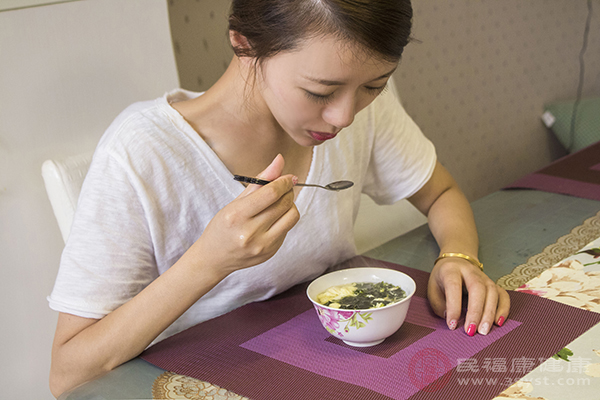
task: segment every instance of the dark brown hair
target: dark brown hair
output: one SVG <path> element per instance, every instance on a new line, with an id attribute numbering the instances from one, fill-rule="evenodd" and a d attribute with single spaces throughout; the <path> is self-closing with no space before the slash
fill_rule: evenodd
<path id="1" fill-rule="evenodd" d="M 331 34 L 342 40 L 360 44 L 362 48 L 388 61 L 395 62 L 399 61 L 404 48 L 410 40 L 412 8 L 409 0 L 233 0 L 229 20 L 229 29 L 243 35 L 248 41 L 250 47 L 234 47 L 235 54 L 240 57 L 254 57 L 257 63 L 280 52 L 295 50 L 302 40 Z"/>

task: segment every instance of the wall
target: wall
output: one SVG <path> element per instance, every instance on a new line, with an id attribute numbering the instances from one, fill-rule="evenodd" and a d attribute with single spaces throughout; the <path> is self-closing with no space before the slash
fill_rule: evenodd
<path id="1" fill-rule="evenodd" d="M 429 1 L 415 1 L 414 36 L 422 42 L 409 45 L 396 78 L 406 109 L 437 146 L 440 160 L 448 167 L 471 199 L 476 199 L 495 190 L 529 172 L 536 170 L 565 152 L 540 121 L 544 103 L 575 98 L 579 71 L 578 55 L 582 45 L 587 10 L 586 1 L 552 0 L 523 1 L 517 0 L 461 0 L 451 2 Z M 600 95 L 600 1 L 592 0 L 595 8 L 585 60 L 587 72 L 583 95 Z"/>
<path id="2" fill-rule="evenodd" d="M 421 41 L 409 44 L 400 67 L 394 76 L 406 109 L 437 146 L 439 158 L 453 174 L 469 198 L 473 200 L 498 189 L 525 174 L 541 167 L 566 153 L 539 119 L 547 102 L 575 98 L 579 70 L 578 55 L 582 44 L 587 8 L 585 1 L 559 0 L 524 1 L 520 0 L 456 0 L 452 1 L 414 1 L 414 37 Z M 220 0 L 193 2 L 170 1 L 169 10 L 177 62 L 182 86 L 191 90 L 203 90 L 210 86 L 224 70 L 231 56 L 226 39 L 226 14 L 230 2 Z M 586 75 L 584 95 L 600 95 L 600 1 L 592 0 L 595 8 L 586 56 Z"/>
<path id="3" fill-rule="evenodd" d="M 1 399 L 49 399 L 48 379 L 51 346 L 57 314 L 48 308 L 46 297 L 51 291 L 56 274 L 63 243 L 47 197 L 41 176 L 41 163 L 48 158 L 59 158 L 93 149 L 102 133 L 117 114 L 132 101 L 155 98 L 178 84 L 169 30 L 166 4 L 164 0 L 88 0 L 19 10 L 0 12 L 0 269 L 3 277 L 0 283 L 0 358 Z"/>
<path id="4" fill-rule="evenodd" d="M 208 89 L 222 74 L 227 68 L 233 55 L 229 42 L 227 30 L 227 18 L 231 1 L 223 0 L 205 0 L 193 2 L 169 0 L 168 5 L 172 39 L 181 87 L 199 92 Z"/>

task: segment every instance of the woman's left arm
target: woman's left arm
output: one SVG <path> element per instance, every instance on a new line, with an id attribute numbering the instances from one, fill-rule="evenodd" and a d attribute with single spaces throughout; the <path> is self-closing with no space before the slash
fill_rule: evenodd
<path id="1" fill-rule="evenodd" d="M 461 313 L 463 288 L 468 292 L 467 311 L 464 328 L 466 333 L 473 336 L 477 330 L 481 334 L 487 334 L 494 323 L 500 327 L 507 318 L 510 307 L 510 299 L 506 291 L 498 286 L 478 267 L 466 259 L 458 257 L 449 257 L 438 260 L 431 273 L 428 285 L 428 297 L 433 310 L 439 316 L 446 319 L 449 329 L 456 329 Z M 447 253 L 461 253 L 478 261 L 479 242 L 473 214 L 469 203 L 453 178 L 438 161 L 431 178 L 418 192 L 409 198 L 410 202 L 427 216 L 430 229 L 440 247 L 440 255 Z"/>

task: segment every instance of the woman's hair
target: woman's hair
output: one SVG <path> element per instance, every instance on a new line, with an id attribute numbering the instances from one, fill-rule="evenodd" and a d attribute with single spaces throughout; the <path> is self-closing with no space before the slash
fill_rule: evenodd
<path id="1" fill-rule="evenodd" d="M 282 51 L 293 51 L 303 40 L 328 35 L 333 35 L 342 40 L 360 44 L 362 48 L 388 61 L 398 62 L 404 49 L 410 40 L 412 8 L 409 0 L 233 0 L 229 20 L 229 30 L 243 35 L 248 41 L 248 46 L 234 46 L 234 53 L 240 57 L 253 57 L 257 63 Z"/>

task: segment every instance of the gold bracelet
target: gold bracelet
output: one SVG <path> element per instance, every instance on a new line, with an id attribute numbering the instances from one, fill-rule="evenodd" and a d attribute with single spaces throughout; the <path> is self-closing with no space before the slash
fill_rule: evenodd
<path id="1" fill-rule="evenodd" d="M 444 258 L 461 258 L 466 260 L 483 271 L 483 264 L 479 261 L 476 259 L 464 254 L 460 253 L 444 253 L 441 255 L 435 260 L 434 265 L 440 260 Z"/>

